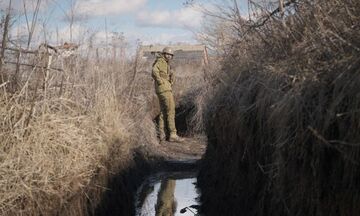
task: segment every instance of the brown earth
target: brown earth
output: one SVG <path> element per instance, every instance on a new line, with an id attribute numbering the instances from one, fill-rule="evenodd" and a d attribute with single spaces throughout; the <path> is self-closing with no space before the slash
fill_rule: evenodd
<path id="1" fill-rule="evenodd" d="M 200 160 L 202 156 L 205 152 L 206 146 L 206 141 L 205 137 L 198 136 L 200 137 L 184 137 L 184 142 L 180 143 L 172 142 L 165 141 L 160 143 L 159 145 L 154 148 L 150 154 L 151 156 L 159 158 L 165 161 L 175 161 Z"/>

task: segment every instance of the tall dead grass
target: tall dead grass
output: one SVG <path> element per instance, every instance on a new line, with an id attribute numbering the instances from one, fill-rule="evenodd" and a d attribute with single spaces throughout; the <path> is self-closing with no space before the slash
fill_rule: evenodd
<path id="1" fill-rule="evenodd" d="M 216 78 L 209 95 L 200 98 L 206 98 L 205 109 L 206 128 L 209 139 L 209 143 L 199 181 L 202 188 L 205 215 L 236 215 L 240 212 L 249 215 L 358 215 L 360 198 L 359 183 L 359 124 L 360 43 L 360 20 L 359 1 L 343 0 L 313 1 L 302 0 L 293 2 L 284 19 L 272 16 L 267 22 L 257 22 L 241 20 L 235 23 L 239 39 L 233 42 L 231 51 L 222 63 L 222 68 Z"/>
<path id="2" fill-rule="evenodd" d="M 133 62 L 127 62 L 125 66 L 104 59 L 98 60 L 83 55 L 77 57 L 73 56 L 63 62 L 64 72 L 50 70 L 48 79 L 42 79 L 47 70 L 37 68 L 30 70 L 25 67 L 21 68 L 18 84 L 18 88 L 9 92 L 7 85 L 3 85 L 0 94 L 0 141 L 0 215 L 86 215 L 87 202 L 92 203 L 95 207 L 100 198 L 91 196 L 91 190 L 95 189 L 106 190 L 106 181 L 97 181 L 96 178 L 103 178 L 104 172 L 108 177 L 126 167 L 132 157 L 132 150 L 140 145 L 152 145 L 156 143 L 155 127 L 150 116 L 146 110 L 139 108 L 139 102 L 128 94 L 129 83 L 133 74 Z M 68 209 L 74 197 L 83 197 L 83 203 L 79 204 L 78 209 Z M 14 71 L 10 68 L 6 68 L 8 74 Z M 84 51 L 90 53 L 96 51 L 91 49 Z M 96 186 L 94 182 L 101 182 Z"/>

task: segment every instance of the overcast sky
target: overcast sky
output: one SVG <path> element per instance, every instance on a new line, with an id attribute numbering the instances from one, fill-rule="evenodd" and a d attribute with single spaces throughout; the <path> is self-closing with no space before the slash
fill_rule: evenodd
<path id="1" fill-rule="evenodd" d="M 24 1 L 26 5 L 29 23 L 30 22 L 37 1 L 41 1 L 41 11 L 38 17 L 39 19 L 33 42 L 46 40 L 50 43 L 62 43 L 66 41 L 70 41 L 70 29 L 71 11 L 73 11 L 75 21 L 72 28 L 72 34 L 73 42 L 80 42 L 92 35 L 99 41 L 105 40 L 107 34 L 108 39 L 112 32 L 123 33 L 127 41 L 132 45 L 136 40 L 140 40 L 144 44 L 153 44 L 158 43 L 165 44 L 183 42 L 192 44 L 197 43 L 196 38 L 196 34 L 201 28 L 203 16 L 201 10 L 197 7 L 191 7 L 183 5 L 186 0 L 12 0 L 14 19 L 15 22 L 12 29 L 12 36 L 23 36 L 27 34 L 27 27 L 24 14 Z M 238 0 L 241 9 L 246 9 L 246 0 Z M 10 0 L 0 0 L 0 5 L 3 10 Z M 202 0 L 198 2 L 209 5 L 209 1 Z"/>

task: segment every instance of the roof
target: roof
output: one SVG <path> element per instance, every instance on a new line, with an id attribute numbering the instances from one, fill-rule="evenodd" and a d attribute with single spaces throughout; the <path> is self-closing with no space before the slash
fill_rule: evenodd
<path id="1" fill-rule="evenodd" d="M 203 52 L 205 49 L 205 45 L 147 45 L 145 46 L 141 46 L 140 48 L 142 52 L 160 52 L 166 47 L 171 47 L 175 53 L 177 51 L 190 52 L 188 51 L 193 52 L 199 51 L 197 52 Z"/>
<path id="2" fill-rule="evenodd" d="M 153 45 L 141 46 L 140 48 L 140 52 L 142 57 L 147 60 L 150 61 L 154 60 L 157 54 L 157 53 L 162 52 L 162 51 L 165 47 L 169 47 L 173 49 L 174 55 L 174 61 L 178 63 L 182 63 L 190 61 L 204 61 L 206 65 L 207 63 L 207 50 L 205 45 L 204 45 L 198 44 L 200 45 Z"/>

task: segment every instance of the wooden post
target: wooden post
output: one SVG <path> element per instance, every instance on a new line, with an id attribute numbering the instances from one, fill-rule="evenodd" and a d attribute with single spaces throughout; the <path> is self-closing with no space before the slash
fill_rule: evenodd
<path id="1" fill-rule="evenodd" d="M 279 10 L 282 18 L 284 15 L 284 0 L 279 0 Z"/>
<path id="2" fill-rule="evenodd" d="M 11 6 L 12 0 L 9 1 L 9 6 L 8 11 L 5 17 L 4 30 L 3 34 L 3 38 L 2 43 L 1 42 L 2 47 L 0 55 L 0 79 L 1 83 L 5 82 L 4 77 L 4 73 L 2 69 L 2 68 L 4 61 L 5 55 L 5 51 L 7 43 L 8 31 L 9 31 L 10 15 Z"/>
<path id="3" fill-rule="evenodd" d="M 204 76 L 204 81 L 206 82 L 208 79 L 208 75 L 207 71 L 208 67 L 207 67 L 209 63 L 208 56 L 207 48 L 208 47 L 204 46 L 204 58 L 203 56 L 204 62 L 203 70 Z"/>
<path id="4" fill-rule="evenodd" d="M 204 46 L 204 61 L 205 65 L 208 65 L 209 61 L 208 63 L 208 55 L 207 48 L 208 47 Z"/>
<path id="5" fill-rule="evenodd" d="M 48 83 L 49 75 L 52 61 L 52 57 L 54 57 L 50 54 L 48 53 L 46 54 L 47 60 L 47 66 L 45 71 L 44 84 L 44 91 L 45 99 L 47 95 Z"/>
<path id="6" fill-rule="evenodd" d="M 133 74 L 133 76 L 129 84 L 129 90 L 130 88 L 129 97 L 129 101 L 130 101 L 133 95 L 135 83 L 138 70 L 138 66 L 140 59 L 140 46 L 138 46 L 136 52 L 134 63 Z"/>
<path id="7" fill-rule="evenodd" d="M 16 62 L 16 68 L 15 73 L 12 79 L 11 87 L 11 91 L 14 92 L 16 92 L 19 85 L 19 76 L 21 64 L 20 65 L 21 52 L 20 48 L 17 52 L 16 59 L 17 57 Z"/>

